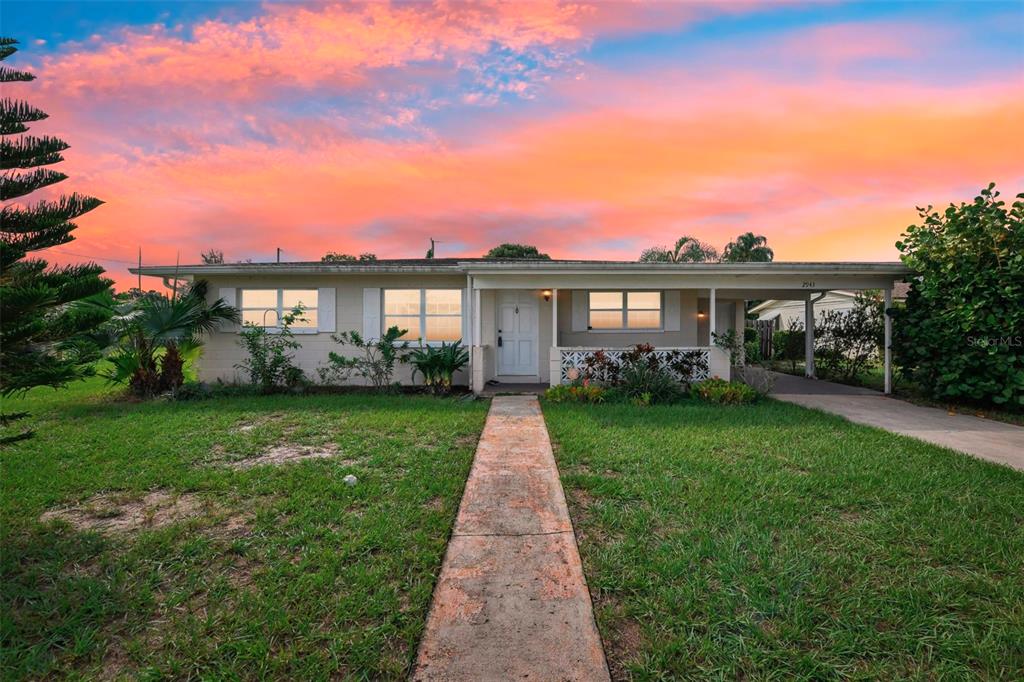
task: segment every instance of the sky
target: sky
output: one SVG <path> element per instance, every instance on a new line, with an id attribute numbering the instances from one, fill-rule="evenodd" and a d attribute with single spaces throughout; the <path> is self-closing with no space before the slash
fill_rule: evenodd
<path id="1" fill-rule="evenodd" d="M 421 258 L 434 237 L 439 257 L 481 255 L 495 243 L 532 243 L 554 257 L 636 259 L 643 249 L 690 235 L 720 247 L 744 231 L 765 235 L 778 260 L 895 260 L 898 235 L 918 218 L 916 207 L 971 200 L 983 186 L 995 181 L 1006 199 L 1024 190 L 1024 2 L 545 2 L 481 3 L 29 2 L 6 0 L 0 4 L 0 33 L 19 39 L 21 51 L 4 63 L 35 72 L 36 82 L 4 85 L 4 96 L 24 99 L 51 114 L 31 132 L 58 135 L 72 145 L 59 168 L 71 177 L 54 189 L 91 194 L 107 203 L 79 219 L 74 242 L 41 253 L 51 263 L 98 261 L 122 288 L 135 282 L 126 269 L 141 254 L 146 264 L 195 263 L 206 248 L 222 249 L 227 260 L 271 261 L 280 247 L 284 260 L 315 260 L 329 251 Z"/>

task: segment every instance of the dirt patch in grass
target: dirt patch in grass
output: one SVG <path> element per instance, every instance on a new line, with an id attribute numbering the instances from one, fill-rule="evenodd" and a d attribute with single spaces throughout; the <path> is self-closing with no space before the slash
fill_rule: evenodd
<path id="1" fill-rule="evenodd" d="M 157 528 L 204 515 L 213 505 L 197 495 L 189 493 L 179 495 L 163 490 L 149 492 L 141 498 L 124 493 L 110 493 L 93 496 L 79 505 L 45 511 L 39 518 L 40 522 L 64 521 L 78 530 L 95 530 L 108 533 L 132 532 L 144 529 Z"/>
<path id="2" fill-rule="evenodd" d="M 435 496 L 423 504 L 423 508 L 435 511 L 442 511 L 444 508 L 444 499 L 439 496 Z"/>
<path id="3" fill-rule="evenodd" d="M 278 466 L 306 460 L 332 458 L 338 455 L 337 447 L 332 444 L 317 446 L 282 444 L 273 447 L 260 454 L 243 459 L 222 462 L 233 469 L 243 470 L 259 466 Z M 343 460 L 343 462 L 354 464 L 356 460 Z"/>

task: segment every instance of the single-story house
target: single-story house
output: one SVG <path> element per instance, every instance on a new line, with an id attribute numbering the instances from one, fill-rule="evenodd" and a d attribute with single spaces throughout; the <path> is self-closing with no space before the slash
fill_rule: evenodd
<path id="1" fill-rule="evenodd" d="M 759 321 L 773 321 L 776 330 L 785 329 L 793 322 L 804 322 L 805 312 L 803 302 L 799 300 L 785 299 L 769 299 L 762 302 L 750 309 L 750 313 L 756 315 Z M 829 292 L 814 305 L 815 320 L 820 320 L 823 313 L 833 310 L 845 312 L 853 309 L 858 292 L 847 290 L 835 290 Z M 893 301 L 905 300 L 910 284 L 903 282 L 895 282 L 892 292 Z"/>
<path id="2" fill-rule="evenodd" d="M 366 263 L 289 262 L 151 266 L 130 269 L 133 273 L 170 279 L 207 280 L 211 299 L 221 298 L 240 309 L 244 323 L 275 328 L 280 317 L 301 301 L 309 320 L 292 328 L 302 346 L 296 353 L 296 363 L 311 375 L 332 350 L 346 354 L 331 337 L 336 332 L 355 330 L 372 339 L 394 324 L 408 331 L 409 341 L 428 344 L 460 340 L 470 348 L 470 367 L 459 379 L 478 393 L 488 384 L 558 384 L 576 377 L 589 356 L 600 349 L 613 358 L 626 348 L 643 342 L 668 355 L 674 350 L 693 351 L 703 359 L 701 375 L 730 376 L 729 354 L 715 345 L 711 332 L 744 329 L 746 300 L 784 299 L 800 301 L 812 316 L 815 299 L 828 291 L 879 289 L 889 298 L 895 282 L 909 274 L 901 263 L 702 263 L 686 264 L 569 260 L 450 259 L 389 259 Z M 201 380 L 235 380 L 241 378 L 237 366 L 244 358 L 236 326 L 210 334 L 198 368 Z M 403 366 L 395 378 L 404 383 L 412 382 L 411 370 Z M 809 357 L 808 374 L 814 376 L 813 357 Z"/>

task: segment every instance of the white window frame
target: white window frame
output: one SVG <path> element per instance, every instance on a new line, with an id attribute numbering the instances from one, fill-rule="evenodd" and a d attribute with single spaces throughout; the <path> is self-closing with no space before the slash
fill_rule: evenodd
<path id="1" fill-rule="evenodd" d="M 420 296 L 419 303 L 419 332 L 416 338 L 405 337 L 404 341 L 422 346 L 441 346 L 442 341 L 425 341 L 427 317 L 445 317 L 458 318 L 460 322 L 459 328 L 464 331 L 465 302 L 462 296 L 464 292 L 463 288 L 447 287 L 391 287 L 382 289 L 381 302 L 381 335 L 387 331 L 387 297 L 389 291 L 418 291 Z M 454 291 L 459 293 L 460 307 L 460 314 L 427 314 L 426 297 L 428 291 Z M 464 334 L 460 334 L 461 346 L 468 346 Z M 395 314 L 394 317 L 415 317 L 411 314 L 405 315 Z M 410 329 L 410 334 L 414 331 Z"/>
<path id="2" fill-rule="evenodd" d="M 587 331 L 593 333 L 642 333 L 663 332 L 665 323 L 665 298 L 663 290 L 627 289 L 595 289 L 587 291 Z M 629 293 L 659 293 L 659 305 L 658 310 L 660 323 L 658 327 L 644 328 L 628 328 Z M 591 324 L 591 314 L 592 310 L 603 311 L 621 310 L 621 327 L 594 329 Z M 622 293 L 622 308 L 592 308 L 590 300 L 590 293 Z M 632 308 L 636 311 L 648 311 L 655 310 L 654 308 Z"/>
<path id="3" fill-rule="evenodd" d="M 277 295 L 276 311 L 278 322 L 286 314 L 291 312 L 291 307 L 287 311 L 283 311 L 283 297 L 285 291 L 315 291 L 317 298 L 317 306 L 305 307 L 304 311 L 317 311 L 317 320 L 319 320 L 319 290 L 315 288 L 287 287 L 240 287 L 238 290 L 239 310 L 243 317 L 245 311 L 250 310 L 266 311 L 271 309 L 264 307 L 246 307 L 244 294 L 248 291 L 275 291 Z M 314 327 L 291 327 L 291 332 L 296 335 L 303 334 L 314 334 L 319 333 L 319 323 Z M 262 327 L 269 333 L 280 333 L 282 328 L 278 325 Z M 244 329 L 245 323 L 240 326 Z"/>

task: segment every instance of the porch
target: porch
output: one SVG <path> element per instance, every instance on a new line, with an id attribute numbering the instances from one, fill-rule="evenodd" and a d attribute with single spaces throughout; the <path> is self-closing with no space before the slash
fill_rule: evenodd
<path id="1" fill-rule="evenodd" d="M 576 379 L 598 351 L 614 362 L 636 344 L 649 344 L 666 367 L 677 371 L 686 366 L 693 381 L 712 376 L 730 379 L 731 371 L 729 353 L 715 345 L 715 335 L 734 330 L 742 342 L 747 300 L 784 299 L 803 301 L 807 318 L 813 320 L 815 302 L 829 290 L 882 290 L 888 309 L 894 281 L 907 272 L 903 266 L 890 264 L 800 264 L 792 263 L 717 264 L 661 264 L 528 261 L 524 262 L 474 263 L 467 267 L 466 303 L 467 315 L 466 335 L 470 346 L 470 387 L 478 394 L 488 386 L 526 384 L 556 385 Z M 889 346 L 891 324 L 887 314 L 884 359 L 888 390 L 891 374 Z M 808 375 L 813 376 L 813 332 L 807 335 Z"/>
<path id="2" fill-rule="evenodd" d="M 654 346 L 654 356 L 673 372 L 688 371 L 690 381 L 715 376 L 729 379 L 730 365 L 727 353 L 713 344 L 712 329 L 721 334 L 731 329 L 742 335 L 745 307 L 741 299 L 722 299 L 715 291 L 697 289 L 627 290 L 592 289 L 478 289 L 473 289 L 470 310 L 471 327 L 471 387 L 475 393 L 511 391 L 570 382 L 580 376 L 599 351 L 608 362 L 619 363 L 624 353 L 640 343 Z"/>

